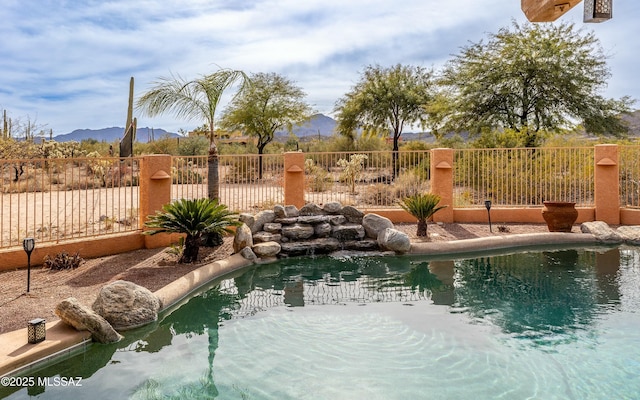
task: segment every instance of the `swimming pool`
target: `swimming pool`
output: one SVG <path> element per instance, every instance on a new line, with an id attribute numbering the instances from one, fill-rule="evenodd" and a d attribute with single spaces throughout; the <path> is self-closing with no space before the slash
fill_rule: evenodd
<path id="1" fill-rule="evenodd" d="M 0 392 L 6 398 L 21 398 L 30 393 L 46 399 L 101 398 L 340 399 L 496 399 L 591 399 L 638 398 L 640 388 L 640 250 L 636 248 L 529 252 L 455 260 L 436 260 L 423 257 L 319 258 L 292 259 L 248 269 L 216 284 L 161 318 L 156 325 L 127 333 L 124 341 L 115 345 L 92 345 L 85 351 L 30 375 L 42 377 L 81 377 L 81 387 L 38 385 L 12 393 Z"/>

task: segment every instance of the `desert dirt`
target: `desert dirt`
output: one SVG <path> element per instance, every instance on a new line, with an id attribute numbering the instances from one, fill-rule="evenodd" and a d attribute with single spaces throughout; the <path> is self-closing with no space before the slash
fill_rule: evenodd
<path id="1" fill-rule="evenodd" d="M 75 297 L 83 304 L 88 306 L 92 305 L 101 287 L 114 280 L 127 280 L 155 291 L 206 263 L 227 258 L 233 253 L 232 238 L 227 237 L 222 245 L 216 248 L 201 248 L 198 262 L 191 264 L 177 264 L 177 256 L 169 252 L 170 249 L 143 249 L 125 253 L 86 260 L 76 269 L 60 271 L 45 269 L 40 266 L 32 267 L 30 279 L 30 291 L 26 293 L 27 279 L 27 269 L 0 272 L 0 334 L 26 327 L 28 321 L 37 318 L 44 318 L 48 323 L 59 319 L 54 313 L 55 306 L 61 301 L 69 297 Z M 429 223 L 428 227 L 429 239 L 417 238 L 415 224 L 396 224 L 396 228 L 408 234 L 413 242 L 429 241 L 434 242 L 467 239 L 497 235 L 548 232 L 545 224 L 494 224 L 492 233 L 486 224 L 437 224 Z"/>

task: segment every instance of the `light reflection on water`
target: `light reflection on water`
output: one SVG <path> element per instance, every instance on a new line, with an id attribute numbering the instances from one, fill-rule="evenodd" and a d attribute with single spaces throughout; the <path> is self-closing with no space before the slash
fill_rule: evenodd
<path id="1" fill-rule="evenodd" d="M 41 371 L 40 375 L 85 376 L 83 388 L 47 388 L 38 398 L 102 398 L 192 398 L 203 397 L 263 399 L 342 398 L 393 399 L 428 398 L 503 398 L 586 399 L 631 398 L 640 391 L 640 320 L 640 252 L 636 249 L 615 249 L 604 251 L 569 250 L 553 252 L 534 252 L 452 261 L 435 261 L 417 257 L 292 259 L 247 270 L 195 297 L 153 326 L 129 333 L 123 342 L 112 346 L 94 345 L 88 352 Z M 22 397 L 26 389 L 13 394 Z"/>

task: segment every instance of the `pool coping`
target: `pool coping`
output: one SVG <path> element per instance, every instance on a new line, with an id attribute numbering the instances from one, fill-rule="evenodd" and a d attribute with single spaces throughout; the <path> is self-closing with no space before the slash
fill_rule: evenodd
<path id="1" fill-rule="evenodd" d="M 28 372 L 30 368 L 35 368 L 43 362 L 51 360 L 55 357 L 63 356 L 91 341 L 91 334 L 87 331 L 78 331 L 59 320 L 47 324 L 45 341 L 35 344 L 26 344 L 27 328 L 25 328 L 0 335 L 0 377 Z M 530 233 L 487 237 L 440 242 L 428 242 L 412 243 L 409 254 L 441 256 L 457 254 L 464 255 L 508 249 L 519 250 L 517 249 L 545 246 L 556 247 L 574 245 L 594 245 L 603 243 L 590 234 L 578 233 Z M 211 281 L 255 263 L 246 259 L 239 254 L 234 254 L 226 259 L 213 262 L 202 266 L 154 292 L 160 298 L 162 306 L 161 312 L 171 308 Z"/>

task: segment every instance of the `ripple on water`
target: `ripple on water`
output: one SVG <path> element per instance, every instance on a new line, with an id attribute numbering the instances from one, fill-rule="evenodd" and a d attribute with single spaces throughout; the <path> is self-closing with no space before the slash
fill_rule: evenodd
<path id="1" fill-rule="evenodd" d="M 486 381 L 512 379 L 511 391 L 519 392 L 520 382 L 510 375 L 501 358 L 488 342 L 478 348 L 477 343 L 460 341 L 456 332 L 430 328 L 417 330 L 400 320 L 382 312 L 348 312 L 342 307 L 339 313 L 326 306 L 321 308 L 306 307 L 292 312 L 285 309 L 271 310 L 259 317 L 226 324 L 220 336 L 221 347 L 214 362 L 217 379 L 229 382 L 261 382 L 259 390 L 263 398 L 362 398 L 399 399 L 422 394 L 425 388 L 439 388 L 439 394 L 432 398 L 446 398 L 450 395 L 459 394 L 462 387 L 466 393 L 487 391 Z"/>

